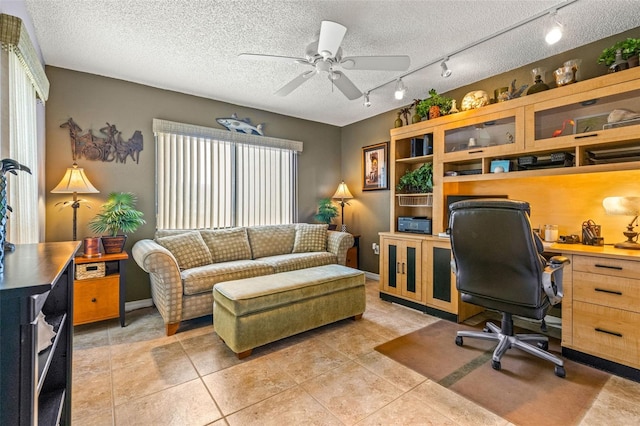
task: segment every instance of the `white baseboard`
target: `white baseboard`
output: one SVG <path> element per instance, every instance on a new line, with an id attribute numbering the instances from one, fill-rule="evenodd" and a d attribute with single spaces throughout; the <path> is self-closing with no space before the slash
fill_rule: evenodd
<path id="1" fill-rule="evenodd" d="M 371 273 L 373 272 L 364 271 L 365 273 L 366 278 L 373 280 L 379 281 L 379 274 Z"/>
<path id="2" fill-rule="evenodd" d="M 125 303 L 125 312 L 128 312 L 139 309 L 153 306 L 153 303 L 151 298 L 147 299 L 145 299 L 132 301 L 128 302 Z"/>

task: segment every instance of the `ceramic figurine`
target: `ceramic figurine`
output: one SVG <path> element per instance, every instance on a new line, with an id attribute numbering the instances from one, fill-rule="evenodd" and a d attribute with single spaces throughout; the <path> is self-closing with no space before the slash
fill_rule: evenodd
<path id="1" fill-rule="evenodd" d="M 452 101 L 452 105 L 450 111 L 449 109 L 449 114 L 451 114 L 458 113 L 459 111 L 457 108 L 456 104 L 456 100 L 454 98 Z"/>

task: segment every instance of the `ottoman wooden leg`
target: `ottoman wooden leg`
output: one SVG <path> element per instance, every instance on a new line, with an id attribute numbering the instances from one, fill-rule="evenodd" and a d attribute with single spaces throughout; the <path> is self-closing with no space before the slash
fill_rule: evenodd
<path id="1" fill-rule="evenodd" d="M 171 324 L 166 324 L 166 334 L 167 336 L 171 336 L 175 334 L 177 331 L 179 327 L 180 323 L 169 323 Z"/>
<path id="2" fill-rule="evenodd" d="M 355 321 L 360 320 L 362 318 L 363 314 L 362 313 L 360 314 L 355 315 L 351 318 Z"/>
<path id="3" fill-rule="evenodd" d="M 238 353 L 236 353 L 238 359 L 243 359 L 251 355 L 252 353 L 252 349 L 251 349 Z"/>

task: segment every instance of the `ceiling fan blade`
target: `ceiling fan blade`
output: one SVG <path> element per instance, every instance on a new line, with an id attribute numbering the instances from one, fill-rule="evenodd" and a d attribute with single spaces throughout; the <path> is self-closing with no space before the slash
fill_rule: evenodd
<path id="1" fill-rule="evenodd" d="M 395 56 L 355 56 L 343 58 L 339 64 L 345 69 L 352 70 L 379 70 L 400 71 L 404 71 L 408 69 L 410 65 L 410 57 L 405 55 L 399 55 Z"/>
<path id="2" fill-rule="evenodd" d="M 315 74 L 315 70 L 311 70 L 301 74 L 285 85 L 277 91 L 276 90 L 275 95 L 280 96 L 286 96 L 301 85 Z"/>
<path id="3" fill-rule="evenodd" d="M 241 59 L 248 60 L 262 60 L 279 62 L 298 63 L 309 63 L 304 58 L 290 57 L 274 55 L 269 55 L 246 53 L 242 53 L 237 56 Z"/>
<path id="4" fill-rule="evenodd" d="M 357 88 L 349 78 L 340 71 L 335 71 L 329 75 L 329 80 L 331 80 L 335 85 L 349 100 L 353 100 L 357 99 L 362 96 L 362 92 Z"/>
<path id="5" fill-rule="evenodd" d="M 347 28 L 340 24 L 330 21 L 322 21 L 321 26 L 318 44 L 318 53 L 325 58 L 331 57 L 335 57 L 341 44 L 347 29 Z"/>

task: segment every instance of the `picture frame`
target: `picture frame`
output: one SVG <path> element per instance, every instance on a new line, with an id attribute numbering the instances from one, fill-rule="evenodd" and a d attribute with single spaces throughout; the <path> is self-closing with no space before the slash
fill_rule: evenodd
<path id="1" fill-rule="evenodd" d="M 498 173 L 509 172 L 511 163 L 510 160 L 492 160 L 490 166 L 490 172 L 493 173 Z"/>
<path id="2" fill-rule="evenodd" d="M 389 190 L 388 161 L 388 142 L 385 142 L 362 147 L 362 173 L 363 191 L 376 190 Z"/>
<path id="3" fill-rule="evenodd" d="M 603 114 L 599 114 L 581 117 L 574 118 L 574 134 L 584 133 L 592 131 L 602 130 L 604 125 L 608 123 L 608 119 L 609 113 L 605 113 Z"/>

